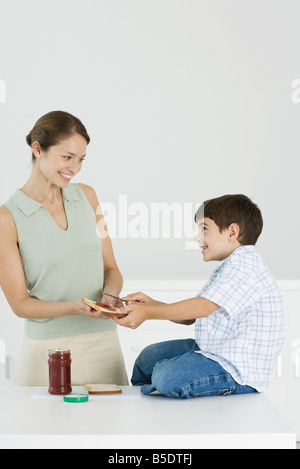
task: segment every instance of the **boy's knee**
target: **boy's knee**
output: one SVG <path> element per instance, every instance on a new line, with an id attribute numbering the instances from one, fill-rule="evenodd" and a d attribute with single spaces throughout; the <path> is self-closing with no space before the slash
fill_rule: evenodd
<path id="1" fill-rule="evenodd" d="M 172 362 L 169 360 L 162 360 L 161 362 L 157 363 L 153 370 L 152 379 L 152 385 L 156 388 L 158 392 L 164 395 L 169 396 L 173 393 L 177 386 L 176 380 L 176 376 L 174 374 L 172 370 Z"/>
<path id="2" fill-rule="evenodd" d="M 138 385 L 142 385 L 151 382 L 151 378 L 153 367 L 155 364 L 155 345 L 150 345 L 143 350 L 137 358 L 134 365 L 132 377 L 131 382 L 134 386 Z"/>
<path id="3" fill-rule="evenodd" d="M 137 358 L 135 364 L 138 365 L 142 363 L 146 363 L 148 364 L 153 361 L 155 354 L 156 345 L 154 344 L 148 346 L 144 349 L 142 351 Z"/>

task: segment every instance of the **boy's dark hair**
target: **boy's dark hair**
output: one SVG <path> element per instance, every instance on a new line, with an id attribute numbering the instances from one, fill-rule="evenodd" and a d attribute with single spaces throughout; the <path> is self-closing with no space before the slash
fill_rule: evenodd
<path id="1" fill-rule="evenodd" d="M 242 194 L 236 194 L 232 195 L 226 195 L 205 201 L 198 209 L 195 215 L 195 222 L 198 222 L 203 216 L 209 218 L 214 221 L 219 228 L 220 232 L 229 227 L 232 223 L 236 223 L 240 227 L 240 232 L 238 240 L 242 245 L 255 245 L 262 231 L 263 225 L 263 218 L 260 210 L 257 205 L 252 202 L 248 197 Z"/>

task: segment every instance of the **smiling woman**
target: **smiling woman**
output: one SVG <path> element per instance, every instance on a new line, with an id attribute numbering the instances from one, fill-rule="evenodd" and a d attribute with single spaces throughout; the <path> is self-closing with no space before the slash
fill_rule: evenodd
<path id="1" fill-rule="evenodd" d="M 90 139 L 85 128 L 78 118 L 61 111 L 56 111 L 47 114 L 39 119 L 26 139 L 32 149 L 33 163 L 31 175 L 23 187 L 17 190 L 0 209 L 0 265 L 0 284 L 11 308 L 16 315 L 25 319 L 25 335 L 15 382 L 22 385 L 48 385 L 48 369 L 47 358 L 49 349 L 67 348 L 72 350 L 72 385 L 95 382 L 123 385 L 128 383 L 115 323 L 110 317 L 93 309 L 81 301 L 84 296 L 92 300 L 118 306 L 118 301 L 103 292 L 110 293 L 118 297 L 122 287 L 123 280 L 114 256 L 112 245 L 106 229 L 106 235 L 102 240 L 97 234 L 96 227 L 103 217 L 96 193 L 90 186 L 70 183 L 71 179 L 80 172 Z"/>
<path id="2" fill-rule="evenodd" d="M 78 118 L 68 113 L 61 111 L 53 111 L 41 117 L 36 123 L 33 128 L 26 137 L 26 141 L 31 148 L 34 142 L 38 142 L 40 147 L 43 151 L 47 151 L 51 147 L 56 145 L 72 135 L 77 134 L 82 136 L 88 145 L 90 142 L 90 138 L 85 127 Z M 35 162 L 36 158 L 35 152 L 33 150 L 32 157 L 33 162 Z"/>

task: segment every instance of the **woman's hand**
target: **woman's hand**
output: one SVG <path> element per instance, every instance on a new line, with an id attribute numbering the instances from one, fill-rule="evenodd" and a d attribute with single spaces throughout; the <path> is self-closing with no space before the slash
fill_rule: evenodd
<path id="1" fill-rule="evenodd" d="M 110 314 L 100 313 L 84 303 L 81 299 L 79 299 L 74 302 L 73 303 L 74 310 L 74 314 L 81 315 L 85 315 L 93 319 L 112 319 L 112 315 Z"/>
<path id="2" fill-rule="evenodd" d="M 118 307 L 120 308 L 124 306 L 121 300 L 113 297 L 108 294 L 104 293 L 102 298 L 101 301 L 103 303 L 113 307 Z"/>

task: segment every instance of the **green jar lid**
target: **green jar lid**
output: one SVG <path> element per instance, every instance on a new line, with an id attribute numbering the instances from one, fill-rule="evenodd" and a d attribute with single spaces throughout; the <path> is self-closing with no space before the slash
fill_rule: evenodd
<path id="1" fill-rule="evenodd" d="M 89 397 L 87 394 L 70 394 L 68 395 L 64 395 L 63 398 L 65 402 L 77 403 L 86 402 L 88 401 Z"/>

